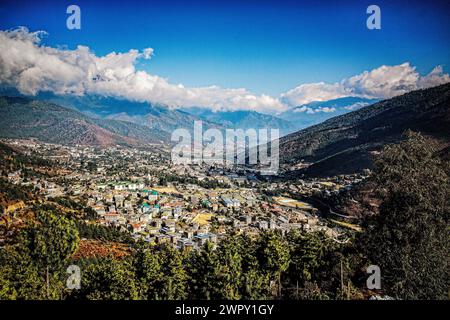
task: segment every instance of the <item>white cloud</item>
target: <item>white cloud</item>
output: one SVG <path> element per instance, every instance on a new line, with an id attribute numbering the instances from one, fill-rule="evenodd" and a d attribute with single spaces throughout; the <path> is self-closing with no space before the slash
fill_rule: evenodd
<path id="1" fill-rule="evenodd" d="M 450 78 L 449 74 L 444 74 L 442 66 L 436 66 L 429 74 L 425 76 L 420 78 L 418 84 L 419 88 L 426 88 L 435 86 L 449 82 L 450 82 Z"/>
<path id="2" fill-rule="evenodd" d="M 329 84 L 322 82 L 317 83 L 313 83 L 303 84 L 296 87 L 282 94 L 281 97 L 282 101 L 287 104 L 292 106 L 304 104 L 315 101 L 325 101 L 339 98 L 344 97 L 349 95 L 344 92 L 338 83 L 333 84 Z"/>
<path id="3" fill-rule="evenodd" d="M 320 112 L 329 113 L 334 112 L 337 110 L 333 107 L 321 107 L 323 108 L 319 108 L 315 109 L 315 112 Z"/>
<path id="4" fill-rule="evenodd" d="M 133 100 L 164 104 L 174 108 L 194 106 L 206 107 L 216 110 L 253 110 L 265 112 L 279 112 L 288 108 L 277 99 L 266 95 L 255 95 L 243 88 L 233 89 L 225 89 L 215 86 L 192 88 L 187 88 L 180 84 L 171 84 L 166 79 L 136 69 L 135 64 L 140 59 L 150 59 L 153 53 L 153 48 L 148 48 L 141 51 L 132 49 L 125 53 L 110 53 L 104 56 L 96 56 L 87 46 L 79 46 L 74 50 L 56 48 L 40 45 L 40 39 L 44 32 L 29 32 L 25 27 L 8 31 L 0 31 L 0 83 L 15 86 L 21 92 L 25 94 L 34 95 L 41 91 L 51 91 L 58 94 L 70 94 L 81 95 L 88 93 L 120 97 Z"/>
<path id="5" fill-rule="evenodd" d="M 344 79 L 340 82 L 330 84 L 322 82 L 307 84 L 303 84 L 280 95 L 283 102 L 293 106 L 304 104 L 314 101 L 323 101 L 350 96 L 354 96 L 368 98 L 378 98 L 382 99 L 389 98 L 406 93 L 413 90 L 426 88 L 450 82 L 450 76 L 444 73 L 441 66 L 435 67 L 428 75 L 422 76 L 413 67 L 408 62 L 394 66 L 388 66 L 384 65 L 378 68 Z"/>
<path id="6" fill-rule="evenodd" d="M 302 113 L 308 111 L 308 107 L 304 106 L 299 107 L 295 108 L 293 112 L 296 113 Z"/>
<path id="7" fill-rule="evenodd" d="M 323 112 L 324 113 L 331 113 L 336 111 L 336 108 L 332 107 L 325 107 L 313 108 L 303 105 L 303 106 L 295 108 L 294 111 L 294 113 L 302 113 L 311 114 Z"/>
<path id="8" fill-rule="evenodd" d="M 344 109 L 349 110 L 353 110 L 361 108 L 370 104 L 366 102 L 357 102 L 348 106 L 345 106 Z"/>
<path id="9" fill-rule="evenodd" d="M 178 84 L 169 83 L 166 79 L 135 68 L 139 59 L 152 59 L 153 48 L 147 48 L 142 51 L 132 49 L 124 53 L 112 52 L 104 56 L 97 56 L 86 46 L 79 46 L 73 50 L 62 47 L 55 48 L 41 45 L 40 40 L 46 33 L 42 31 L 29 32 L 25 27 L 13 30 L 0 31 L 0 84 L 14 86 L 24 94 L 34 95 L 41 91 L 49 91 L 59 94 L 97 94 L 167 105 L 174 108 L 195 106 L 208 108 L 214 110 L 252 110 L 268 113 L 279 113 L 291 107 L 305 104 L 314 101 L 322 101 L 350 96 L 356 96 L 370 98 L 388 98 L 413 90 L 442 84 L 450 81 L 449 75 L 444 73 L 441 66 L 435 67 L 428 75 L 422 76 L 408 62 L 395 66 L 383 66 L 331 84 L 322 82 L 303 84 L 284 93 L 279 98 L 266 95 L 256 95 L 243 88 L 228 89 L 214 86 L 191 88 Z M 296 112 L 314 113 L 321 112 L 335 112 L 334 108 L 300 109 Z"/>

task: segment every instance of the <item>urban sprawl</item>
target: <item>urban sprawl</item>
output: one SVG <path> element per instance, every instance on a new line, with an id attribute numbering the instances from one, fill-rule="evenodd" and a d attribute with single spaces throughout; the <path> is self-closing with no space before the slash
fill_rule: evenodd
<path id="1" fill-rule="evenodd" d="M 49 199 L 67 197 L 90 208 L 92 215 L 85 223 L 116 227 L 119 231 L 128 232 L 135 239 L 157 244 L 169 243 L 180 249 L 198 249 L 207 241 L 216 243 L 229 232 L 243 233 L 254 235 L 264 230 L 276 229 L 284 233 L 294 229 L 325 232 L 329 237 L 339 241 L 345 238 L 345 227 L 335 224 L 330 224 L 312 204 L 291 195 L 299 195 L 304 199 L 316 194 L 330 194 L 351 188 L 353 184 L 362 180 L 365 176 L 357 175 L 340 176 L 323 180 L 318 179 L 283 182 L 259 176 L 255 170 L 243 167 L 229 167 L 209 165 L 173 165 L 164 152 L 123 147 L 98 148 L 83 146 L 65 146 L 31 140 L 2 140 L 7 144 L 21 149 L 25 154 L 49 160 L 55 165 L 43 175 L 33 176 L 25 175 L 26 167 L 8 174 L 8 180 L 15 184 L 32 186 L 42 197 Z M 26 210 L 24 203 L 7 207 L 4 213 L 14 219 L 15 211 Z"/>

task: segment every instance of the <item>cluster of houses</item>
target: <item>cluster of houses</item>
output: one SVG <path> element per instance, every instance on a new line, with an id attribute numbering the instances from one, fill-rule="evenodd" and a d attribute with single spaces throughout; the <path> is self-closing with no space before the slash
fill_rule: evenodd
<path id="1" fill-rule="evenodd" d="M 331 234 L 335 231 L 328 227 L 316 214 L 316 209 L 309 206 L 295 207 L 288 200 L 278 201 L 269 199 L 260 193 L 261 187 L 268 191 L 280 189 L 306 195 L 316 192 L 336 192 L 364 177 L 338 177 L 333 180 L 298 181 L 294 184 L 285 182 L 264 182 L 263 186 L 254 173 L 243 170 L 235 172 L 222 168 L 202 166 L 175 166 L 151 152 L 118 147 L 103 149 L 81 146 L 68 147 L 30 141 L 20 144 L 45 159 L 49 159 L 55 162 L 55 178 L 43 177 L 35 177 L 24 180 L 21 170 L 9 173 L 7 178 L 13 183 L 32 184 L 47 197 L 69 197 L 93 209 L 96 214 L 96 223 L 116 227 L 131 234 L 133 238 L 153 243 L 170 243 L 180 248 L 196 248 L 208 241 L 215 243 L 231 229 L 241 232 L 252 233 L 275 229 L 287 232 L 293 229 L 314 230 L 322 230 Z M 181 177 L 195 178 L 199 181 L 210 180 L 230 184 L 230 187 L 207 189 L 195 183 L 161 183 L 160 175 L 175 174 Z M 86 164 L 95 162 L 95 166 Z"/>

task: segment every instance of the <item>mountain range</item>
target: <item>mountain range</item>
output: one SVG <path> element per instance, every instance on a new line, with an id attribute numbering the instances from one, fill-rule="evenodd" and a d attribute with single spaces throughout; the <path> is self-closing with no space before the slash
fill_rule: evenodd
<path id="1" fill-rule="evenodd" d="M 278 114 L 266 114 L 254 111 L 243 110 L 233 111 L 213 111 L 207 108 L 193 107 L 177 109 L 158 104 L 154 104 L 98 95 L 59 95 L 49 92 L 41 92 L 34 96 L 25 96 L 21 94 L 14 88 L 0 88 L 0 95 L 21 97 L 50 102 L 79 111 L 92 118 L 120 120 L 137 124 L 161 131 L 166 137 L 170 137 L 171 132 L 178 128 L 185 128 L 191 130 L 195 120 L 202 120 L 206 128 L 212 127 L 238 129 L 250 129 L 275 128 L 280 130 L 280 137 L 321 122 L 331 117 L 345 113 L 377 101 L 378 100 L 353 97 L 348 97 L 326 101 L 314 102 L 294 107 Z"/>
<path id="2" fill-rule="evenodd" d="M 92 95 L 75 96 L 71 95 L 56 95 L 52 93 L 42 93 L 33 98 L 41 100 L 53 102 L 59 105 L 74 109 L 92 118 L 111 120 L 117 120 L 135 124 L 139 126 L 144 126 L 157 131 L 168 140 L 172 131 L 178 128 L 182 128 L 191 129 L 195 120 L 199 120 L 198 118 L 186 112 L 176 109 L 172 109 L 162 105 L 133 101 L 111 97 Z M 207 123 L 205 127 L 212 126 L 216 127 L 216 124 Z"/>
<path id="3" fill-rule="evenodd" d="M 308 167 L 294 172 L 293 175 L 324 176 L 357 172 L 365 168 L 371 168 L 373 155 L 380 151 L 384 145 L 400 141 L 404 132 L 409 129 L 420 132 L 426 136 L 435 140 L 441 145 L 443 150 L 447 152 L 450 144 L 450 83 L 427 89 L 415 91 L 370 105 L 349 113 L 329 119 L 319 124 L 280 138 L 280 162 L 285 164 L 294 165 L 303 161 L 312 164 Z"/>
<path id="4" fill-rule="evenodd" d="M 332 117 L 344 114 L 374 103 L 378 102 L 380 99 L 370 99 L 358 97 L 345 97 L 324 101 L 315 101 L 305 104 L 293 107 L 278 115 L 279 118 L 290 122 L 295 129 L 290 133 L 322 122 Z"/>
<path id="5" fill-rule="evenodd" d="M 276 116 L 260 113 L 253 111 L 240 110 L 238 111 L 214 111 L 204 108 L 187 108 L 183 110 L 203 120 L 211 122 L 217 123 L 227 128 L 240 129 L 246 130 L 249 129 L 280 129 L 280 136 L 291 133 L 297 130 L 295 123 L 280 118 Z"/>
<path id="6" fill-rule="evenodd" d="M 78 111 L 49 102 L 19 97 L 0 97 L 0 110 L 2 117 L 0 117 L 0 138 L 35 138 L 45 142 L 72 145 L 77 144 L 99 146 L 103 147 L 117 144 L 134 146 L 148 144 L 161 144 L 167 142 L 167 136 L 158 130 L 124 121 L 95 118 L 90 117 Z"/>
<path id="7" fill-rule="evenodd" d="M 295 116 L 309 111 L 318 122 L 324 114 L 346 113 L 287 135 L 280 139 L 280 163 L 293 167 L 300 163 L 310 164 L 306 168 L 292 171 L 292 175 L 324 176 L 357 172 L 372 166 L 372 158 L 384 145 L 400 141 L 403 131 L 408 129 L 419 131 L 439 142 L 446 151 L 450 143 L 450 83 L 436 87 L 412 92 L 368 105 L 373 100 L 354 97 L 349 97 L 299 106 L 277 117 L 258 113 L 253 111 L 213 112 L 200 108 L 191 108 L 187 110 L 177 110 L 162 106 L 98 96 L 59 96 L 51 94 L 41 94 L 35 99 L 24 97 L 0 97 L 0 138 L 28 138 L 33 137 L 43 141 L 65 144 L 76 144 L 100 146 L 120 145 L 141 146 L 148 144 L 167 145 L 170 141 L 170 133 L 176 128 L 192 129 L 194 120 L 204 120 L 204 129 L 210 127 L 225 128 L 284 127 L 286 131 L 294 130 Z M 297 125 L 306 125 L 299 117 Z M 322 112 L 332 108 L 334 112 Z M 283 120 L 284 116 L 292 121 Z M 303 110 L 295 113 L 295 109 Z"/>

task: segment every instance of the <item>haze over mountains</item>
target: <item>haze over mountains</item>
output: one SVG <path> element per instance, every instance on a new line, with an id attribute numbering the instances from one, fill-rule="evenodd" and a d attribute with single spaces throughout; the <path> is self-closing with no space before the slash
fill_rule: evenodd
<path id="1" fill-rule="evenodd" d="M 280 114 L 279 117 L 293 124 L 296 130 L 299 130 L 321 122 L 332 117 L 350 112 L 379 101 L 379 99 L 370 99 L 358 97 L 345 97 L 324 101 L 316 101 L 294 107 Z"/>
<path id="2" fill-rule="evenodd" d="M 158 104 L 153 104 L 97 95 L 59 95 L 49 92 L 41 92 L 34 96 L 27 96 L 20 93 L 14 88 L 1 88 L 0 92 L 1 96 L 14 96 L 50 102 L 79 111 L 92 118 L 119 120 L 144 126 L 161 131 L 161 137 L 169 138 L 172 131 L 178 128 L 184 128 L 191 130 L 195 120 L 202 120 L 206 127 L 211 127 L 241 129 L 279 129 L 282 136 L 321 122 L 334 116 L 346 113 L 377 101 L 377 99 L 369 99 L 357 97 L 349 97 L 323 101 L 319 101 L 297 106 L 278 114 L 267 114 L 249 110 L 225 111 L 213 111 L 207 108 L 195 107 L 177 109 Z"/>
<path id="3" fill-rule="evenodd" d="M 170 142 L 170 133 L 177 128 L 191 129 L 195 120 L 204 120 L 204 129 L 209 127 L 226 128 L 242 128 L 282 126 L 285 133 L 307 124 L 302 116 L 312 116 L 313 121 L 319 122 L 333 114 L 346 113 L 302 130 L 280 138 L 280 163 L 295 165 L 301 162 L 313 163 L 308 168 L 293 172 L 293 175 L 304 174 L 315 176 L 357 172 L 371 167 L 373 153 L 379 151 L 385 144 L 399 141 L 403 132 L 408 129 L 419 131 L 439 141 L 443 147 L 450 145 L 450 83 L 436 87 L 414 91 L 401 96 L 371 104 L 374 100 L 351 97 L 337 99 L 324 102 L 316 102 L 296 107 L 277 117 L 250 111 L 214 112 L 199 108 L 192 108 L 188 110 L 176 110 L 161 106 L 97 96 L 62 96 L 40 94 L 34 99 L 19 97 L 0 97 L 0 138 L 26 138 L 33 137 L 44 141 L 65 144 L 82 144 L 100 146 L 108 146 L 118 144 L 134 146 L 141 146 L 147 144 L 166 144 Z"/>
<path id="4" fill-rule="evenodd" d="M 193 125 L 193 121 L 199 119 L 187 113 L 156 104 L 152 104 L 96 95 L 85 95 L 81 96 L 67 95 L 57 95 L 47 92 L 28 98 L 51 102 L 62 106 L 76 110 L 92 118 L 111 120 L 117 120 L 135 124 L 159 131 L 161 136 L 165 137 L 166 140 L 170 138 L 170 133 L 174 130 L 180 127 L 190 129 Z M 15 93 L 19 96 L 23 96 L 22 95 Z"/>
<path id="5" fill-rule="evenodd" d="M 215 112 L 205 108 L 187 108 L 183 110 L 202 119 L 221 124 L 228 127 L 244 129 L 255 128 L 276 128 L 280 129 L 280 136 L 282 136 L 321 122 L 334 116 L 340 115 L 373 103 L 380 101 L 377 99 L 371 99 L 356 97 L 347 97 L 323 101 L 317 101 L 293 107 L 281 113 L 274 115 L 265 114 L 254 111 L 217 111 Z"/>
<path id="6" fill-rule="evenodd" d="M 219 111 L 215 112 L 208 109 L 200 108 L 186 108 L 185 111 L 201 119 L 223 125 L 224 127 L 247 130 L 248 129 L 275 129 L 275 128 L 280 130 L 280 135 L 285 135 L 295 131 L 298 129 L 295 123 L 287 120 L 284 120 L 279 117 L 261 113 L 254 111 L 247 111 L 243 110 L 239 111 Z"/>

